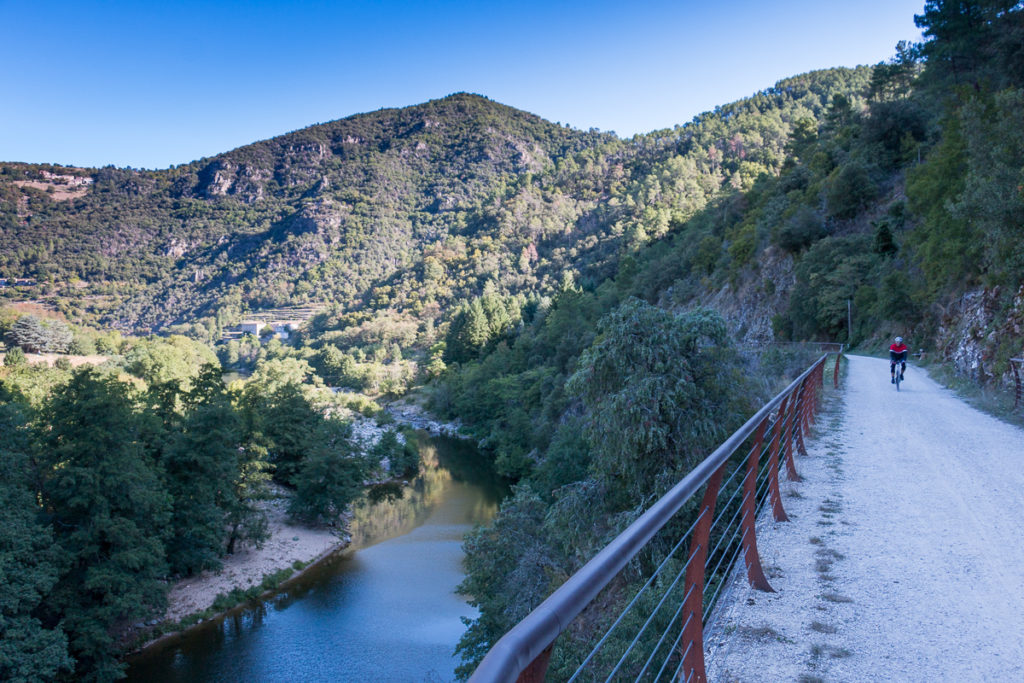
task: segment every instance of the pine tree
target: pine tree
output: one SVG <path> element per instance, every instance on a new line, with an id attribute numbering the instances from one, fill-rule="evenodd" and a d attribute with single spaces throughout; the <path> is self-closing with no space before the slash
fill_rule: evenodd
<path id="1" fill-rule="evenodd" d="M 71 670 L 73 663 L 67 651 L 67 637 L 59 624 L 44 626 L 34 614 L 56 582 L 61 568 L 61 557 L 50 527 L 42 522 L 32 485 L 27 418 L 7 393 L 0 387 L 0 469 L 5 475 L 0 481 L 0 579 L 0 680 L 33 682 L 53 680 L 58 672 Z"/>
<path id="2" fill-rule="evenodd" d="M 294 477 L 296 492 L 290 507 L 290 513 L 298 517 L 313 520 L 334 520 L 362 493 L 364 481 L 370 469 L 366 458 L 355 452 L 349 440 L 351 436 L 351 425 L 336 419 L 329 419 L 322 422 L 314 432 L 310 434 L 306 446 L 308 453 Z"/>
<path id="3" fill-rule="evenodd" d="M 67 385 L 57 390 L 45 408 L 42 423 L 48 426 L 41 441 L 39 458 L 43 466 L 42 500 L 53 526 L 55 538 L 68 563 L 45 605 L 52 620 L 62 619 L 69 636 L 69 648 L 77 660 L 77 675 L 84 680 L 109 680 L 119 676 L 124 666 L 118 662 L 117 636 L 132 623 L 160 613 L 166 604 L 164 582 L 166 568 L 164 544 L 171 502 L 154 465 L 144 450 L 136 408 L 126 384 L 91 369 L 75 373 Z"/>

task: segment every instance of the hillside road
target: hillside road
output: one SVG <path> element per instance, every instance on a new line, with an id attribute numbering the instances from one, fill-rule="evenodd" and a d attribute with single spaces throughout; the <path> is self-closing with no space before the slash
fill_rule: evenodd
<path id="1" fill-rule="evenodd" d="M 803 482 L 785 484 L 784 503 L 792 521 L 777 524 L 768 516 L 759 520 L 759 545 L 775 594 L 751 590 L 742 576 L 736 576 L 707 628 L 709 681 L 1024 681 L 1024 432 L 976 410 L 930 379 L 924 371 L 909 365 L 901 392 L 890 384 L 887 361 L 850 355 L 844 388 L 828 397 L 808 446 L 808 456 L 796 460 Z"/>

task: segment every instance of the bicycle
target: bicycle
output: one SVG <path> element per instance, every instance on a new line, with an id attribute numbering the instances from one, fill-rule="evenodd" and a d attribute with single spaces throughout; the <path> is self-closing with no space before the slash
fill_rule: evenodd
<path id="1" fill-rule="evenodd" d="M 891 356 L 890 360 L 894 383 L 898 392 L 900 391 L 900 385 L 903 381 L 903 373 L 905 372 L 906 362 L 904 354 L 892 354 L 897 357 Z"/>

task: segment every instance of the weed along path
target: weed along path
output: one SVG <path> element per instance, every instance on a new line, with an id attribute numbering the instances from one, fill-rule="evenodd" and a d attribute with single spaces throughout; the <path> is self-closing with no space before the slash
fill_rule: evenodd
<path id="1" fill-rule="evenodd" d="M 744 574 L 734 576 L 707 629 L 708 679 L 721 681 L 1024 681 L 1024 543 L 1020 542 L 1024 513 L 1024 432 L 973 409 L 927 377 L 925 371 L 909 366 L 899 394 L 890 383 L 887 360 L 850 356 L 845 389 L 823 408 L 806 456 L 796 461 L 804 482 L 785 484 L 784 503 L 791 522 L 774 523 L 769 515 L 758 520 L 761 557 L 776 594 L 749 589 Z"/>

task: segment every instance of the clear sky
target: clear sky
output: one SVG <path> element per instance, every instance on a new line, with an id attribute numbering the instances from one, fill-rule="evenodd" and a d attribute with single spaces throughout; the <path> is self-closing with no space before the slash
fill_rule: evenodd
<path id="1" fill-rule="evenodd" d="M 897 40 L 921 38 L 912 17 L 923 10 L 924 0 L 698 0 L 607 2 L 603 0 L 351 1 L 167 0 L 0 0 L 0 160 L 163 169 L 311 125 L 381 108 L 407 106 L 466 90 L 580 129 L 597 128 L 627 136 L 687 122 L 697 114 L 769 87 L 782 78 L 821 68 L 877 63 L 892 56 Z"/>

